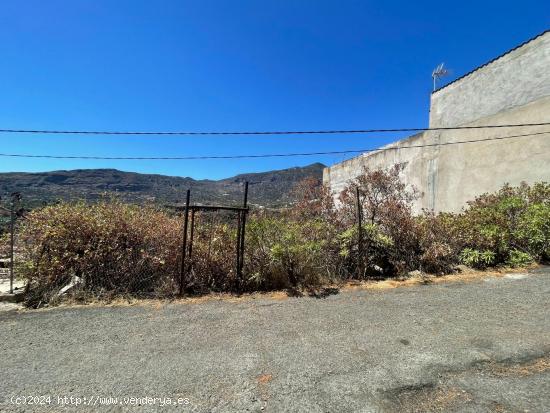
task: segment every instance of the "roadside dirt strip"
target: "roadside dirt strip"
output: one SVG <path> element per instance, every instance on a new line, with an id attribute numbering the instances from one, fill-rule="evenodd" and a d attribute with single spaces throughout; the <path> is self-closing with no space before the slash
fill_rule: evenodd
<path id="1" fill-rule="evenodd" d="M 319 298 L 258 297 L 234 300 L 213 300 L 115 306 L 64 307 L 45 310 L 0 312 L 0 411 L 113 411 L 160 411 L 235 412 L 245 411 L 340 412 L 549 412 L 550 408 L 550 267 L 543 267 L 526 273 L 457 282 L 383 289 L 351 289 Z M 22 398 L 43 397 L 38 405 L 22 404 Z"/>

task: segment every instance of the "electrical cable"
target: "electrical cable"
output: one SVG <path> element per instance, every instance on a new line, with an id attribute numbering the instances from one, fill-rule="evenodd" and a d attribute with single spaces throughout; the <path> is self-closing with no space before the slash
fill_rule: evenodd
<path id="1" fill-rule="evenodd" d="M 182 156 L 158 157 L 130 157 L 108 156 L 60 155 L 41 155 L 0 153 L 0 157 L 29 158 L 58 159 L 100 160 L 203 160 L 226 159 L 243 159 L 262 158 L 285 157 L 311 156 L 332 155 L 338 155 L 356 153 L 381 152 L 395 150 L 442 146 L 500 140 L 548 134 L 550 131 L 541 132 L 479 139 L 462 141 L 457 141 L 419 145 L 382 147 L 371 149 L 358 149 L 337 151 L 317 152 L 291 153 L 267 154 L 231 155 Z"/>

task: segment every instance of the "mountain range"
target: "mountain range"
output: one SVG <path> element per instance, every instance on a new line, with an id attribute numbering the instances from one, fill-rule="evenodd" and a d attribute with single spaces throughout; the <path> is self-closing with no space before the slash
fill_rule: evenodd
<path id="1" fill-rule="evenodd" d="M 6 202 L 6 196 L 13 192 L 20 192 L 25 206 L 31 206 L 63 200 L 82 200 L 93 201 L 113 194 L 124 201 L 138 203 L 180 204 L 184 202 L 187 189 L 191 189 L 191 202 L 197 204 L 241 205 L 243 198 L 244 182 L 249 181 L 249 205 L 277 208 L 287 206 L 295 200 L 294 187 L 301 180 L 311 177 L 321 181 L 324 165 L 319 162 L 303 167 L 297 167 L 258 173 L 247 173 L 220 180 L 196 180 L 192 178 L 130 172 L 126 172 L 114 169 L 85 169 L 32 173 L 13 172 L 9 173 L 0 173 L 0 192 Z"/>

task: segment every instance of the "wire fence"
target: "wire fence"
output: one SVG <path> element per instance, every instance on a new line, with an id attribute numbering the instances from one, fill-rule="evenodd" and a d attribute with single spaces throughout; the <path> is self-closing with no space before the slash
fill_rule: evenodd
<path id="1" fill-rule="evenodd" d="M 22 219 L 24 219 L 23 212 L 19 207 L 21 199 L 20 193 L 16 192 L 11 194 L 10 199 L 9 207 L 0 206 L 0 279 L 4 285 L 5 280 L 9 280 L 9 293 L 12 294 L 14 290 L 15 272 L 15 260 L 17 253 L 16 246 L 18 230 L 17 229 Z"/>
<path id="2" fill-rule="evenodd" d="M 186 205 L 178 209 L 183 210 L 183 240 L 181 256 L 179 293 L 183 294 L 186 288 L 194 288 L 197 283 L 196 274 L 201 272 L 201 266 L 211 266 L 208 270 L 203 273 L 218 274 L 206 283 L 206 287 L 211 289 L 218 287 L 217 283 L 221 283 L 220 287 L 231 290 L 240 290 L 242 283 L 244 259 L 246 223 L 248 209 L 248 182 L 245 181 L 243 207 L 191 205 L 190 201 L 190 189 L 186 195 Z M 230 251 L 226 251 L 228 247 L 234 250 L 234 265 L 230 264 Z M 236 231 L 229 228 L 233 224 Z M 199 230 L 195 238 L 195 229 Z M 198 247 L 193 250 L 194 245 Z"/>
<path id="3" fill-rule="evenodd" d="M 315 227 L 315 222 L 291 221 L 285 226 L 285 218 L 279 217 L 272 221 L 261 221 L 262 212 L 250 216 L 250 234 L 247 242 L 248 196 L 248 181 L 243 186 L 243 200 L 240 206 L 194 204 L 190 189 L 186 194 L 185 203 L 177 205 L 136 205 L 112 200 L 94 203 L 65 203 L 37 208 L 28 214 L 21 206 L 21 195 L 13 194 L 1 208 L 0 233 L 0 276 L 13 294 L 14 285 L 29 284 L 24 299 L 37 307 L 63 295 L 70 294 L 84 298 L 125 296 L 140 297 L 167 297 L 214 292 L 242 292 L 254 289 L 268 289 L 287 284 L 285 276 L 292 285 L 300 283 L 299 279 L 313 279 L 322 273 L 361 278 L 365 275 L 366 246 L 363 231 L 363 210 L 359 187 L 354 195 L 355 202 L 349 223 L 355 232 L 349 243 L 350 255 L 343 274 L 340 267 L 341 253 L 332 251 L 338 240 L 330 228 Z M 302 232 L 294 232 L 293 223 L 299 225 Z"/>
<path id="4" fill-rule="evenodd" d="M 20 206 L 22 196 L 14 194 L 0 206 L 0 275 L 4 291 L 9 284 L 9 292 L 13 294 L 15 282 L 22 277 L 21 265 L 32 262 L 34 277 L 24 277 L 35 286 L 54 289 L 61 295 L 70 290 L 99 293 L 103 295 L 116 294 L 168 296 L 200 291 L 238 291 L 242 288 L 246 229 L 248 186 L 245 182 L 242 206 L 193 204 L 190 189 L 184 206 L 167 206 L 135 205 L 111 202 L 100 205 L 83 205 L 84 210 L 63 210 L 63 206 L 27 216 Z M 25 222 L 38 229 L 22 235 Z M 56 234 L 45 234 L 45 227 L 56 227 Z M 90 221 L 90 211 L 96 211 L 95 221 Z M 43 238 L 38 242 L 40 236 L 57 238 L 53 241 Z M 37 251 L 33 244 L 40 245 L 41 251 Z"/>
<path id="5" fill-rule="evenodd" d="M 4 282 L 4 280 L 10 279 L 10 253 L 8 244 L 7 240 L 11 233 L 10 228 L 10 218 L 8 214 L 2 213 L 0 216 L 0 282 Z"/>

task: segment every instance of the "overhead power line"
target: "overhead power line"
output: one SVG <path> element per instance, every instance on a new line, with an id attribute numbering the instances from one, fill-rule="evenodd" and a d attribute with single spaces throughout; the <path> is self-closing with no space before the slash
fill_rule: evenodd
<path id="1" fill-rule="evenodd" d="M 0 133 L 37 134 L 70 134 L 93 135 L 196 135 L 282 135 L 305 134 L 359 134 L 378 133 L 401 132 L 413 132 L 430 131 L 453 130 L 488 129 L 497 128 L 525 127 L 544 126 L 549 126 L 550 122 L 545 122 L 541 123 L 510 124 L 498 125 L 466 126 L 452 127 L 418 128 L 369 129 L 347 130 L 306 130 L 284 131 L 115 131 L 81 130 L 45 130 L 23 129 L 0 129 Z"/>
<path id="2" fill-rule="evenodd" d="M 31 158 L 62 159 L 101 160 L 203 160 L 226 159 L 268 158 L 281 157 L 313 156 L 328 155 L 336 155 L 356 153 L 378 152 L 407 149 L 454 145 L 489 141 L 502 140 L 548 134 L 550 131 L 541 132 L 479 139 L 417 145 L 386 147 L 381 147 L 373 149 L 358 149 L 337 151 L 317 152 L 291 153 L 267 154 L 229 155 L 184 156 L 156 157 L 126 157 L 112 156 L 52 155 L 14 154 L 0 153 L 0 157 Z"/>

